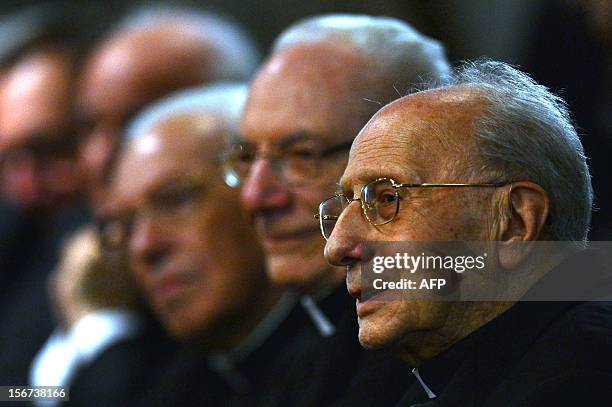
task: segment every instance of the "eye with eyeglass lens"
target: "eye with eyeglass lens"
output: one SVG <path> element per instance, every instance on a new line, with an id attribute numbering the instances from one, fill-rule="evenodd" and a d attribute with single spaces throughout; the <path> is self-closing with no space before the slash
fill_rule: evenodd
<path id="1" fill-rule="evenodd" d="M 314 181 L 323 173 L 322 168 L 327 162 L 335 162 L 331 156 L 349 149 L 353 140 L 325 148 L 310 137 L 299 133 L 273 147 L 270 151 L 258 151 L 253 144 L 246 142 L 237 143 L 229 147 L 222 159 L 225 183 L 231 187 L 238 187 L 248 176 L 254 162 L 258 157 L 268 159 L 272 168 L 283 181 L 291 185 L 308 183 Z"/>
<path id="2" fill-rule="evenodd" d="M 322 233 L 325 239 L 329 239 L 336 222 L 339 218 L 343 209 L 353 201 L 357 200 L 361 201 L 361 208 L 367 220 L 374 226 L 384 225 L 392 221 L 398 213 L 401 199 L 400 190 L 406 188 L 498 188 L 510 185 L 509 194 L 514 181 L 501 181 L 478 183 L 398 183 L 390 178 L 383 177 L 370 182 L 362 187 L 359 198 L 348 198 L 341 194 L 337 195 L 322 202 L 319 206 L 319 212 L 314 216 L 319 220 Z"/>
<path id="3" fill-rule="evenodd" d="M 300 141 L 286 147 L 283 152 L 279 154 L 284 163 L 285 178 L 289 180 L 296 179 L 298 180 L 316 175 L 318 162 L 322 155 L 322 150 L 313 143 L 306 141 Z"/>
<path id="4" fill-rule="evenodd" d="M 205 188 L 204 178 L 198 177 L 191 179 L 186 179 L 171 183 L 154 192 L 134 211 L 103 220 L 98 220 L 98 229 L 103 243 L 103 247 L 118 248 L 126 244 L 132 234 L 134 224 L 137 218 L 146 214 L 158 222 L 162 222 L 174 225 L 191 214 L 193 209 L 202 202 Z"/>
<path id="5" fill-rule="evenodd" d="M 368 184 L 362 189 L 361 194 L 362 207 L 368 219 L 374 224 L 383 224 L 388 222 L 396 215 L 400 197 L 397 188 L 395 188 L 390 180 L 378 180 Z"/>
<path id="6" fill-rule="evenodd" d="M 330 237 L 336 223 L 342 212 L 351 202 L 356 200 L 360 201 L 361 208 L 369 222 L 376 226 L 388 223 L 395 217 L 399 209 L 399 202 L 401 198 L 398 189 L 390 179 L 377 179 L 365 185 L 361 190 L 360 197 L 351 199 L 342 194 L 338 194 L 322 202 L 319 206 L 319 211 L 316 217 L 319 219 L 321 231 L 323 235 L 326 239 Z"/>

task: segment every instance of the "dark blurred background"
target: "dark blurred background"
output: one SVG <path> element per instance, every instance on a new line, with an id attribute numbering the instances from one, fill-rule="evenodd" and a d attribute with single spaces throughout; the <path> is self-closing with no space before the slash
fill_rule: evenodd
<path id="1" fill-rule="evenodd" d="M 326 12 L 348 12 L 395 16 L 403 19 L 415 26 L 418 30 L 441 40 L 446 44 L 450 59 L 469 58 L 485 55 L 509 61 L 519 62 L 527 44 L 530 32 L 534 27 L 538 18 L 538 12 L 547 0 L 341 0 L 337 1 L 327 0 L 219 0 L 197 1 L 192 0 L 179 3 L 222 12 L 234 16 L 257 39 L 263 51 L 267 49 L 277 34 L 291 23 L 303 17 Z M 93 17 L 97 26 L 91 29 L 102 29 L 105 22 L 111 22 L 125 10 L 135 6 L 152 2 L 107 0 L 103 2 L 98 1 L 56 2 L 58 7 L 79 8 L 87 16 Z M 7 15 L 29 5 L 47 3 L 39 1 L 12 1 L 2 1 L 0 12 Z M 178 4 L 170 2 L 158 2 L 162 4 Z"/>
<path id="2" fill-rule="evenodd" d="M 610 173 L 609 158 L 612 129 L 611 74 L 612 36 L 612 0 L 356 0 L 218 0 L 159 2 L 154 4 L 178 4 L 197 7 L 223 13 L 234 17 L 256 40 L 264 56 L 276 35 L 293 22 L 307 16 L 330 12 L 346 12 L 393 16 L 406 20 L 418 30 L 443 42 L 450 60 L 455 62 L 467 58 L 489 57 L 516 64 L 566 99 L 583 140 L 591 164 L 596 193 L 595 229 L 591 236 L 594 240 L 608 238 L 610 234 L 609 203 L 612 197 L 608 191 Z M 53 1 L 55 10 L 72 13 L 90 24 L 92 41 L 128 9 L 152 2 L 108 0 L 104 1 Z M 15 1 L 2 1 L 0 13 L 4 17 L 0 24 L 0 60 L 5 62 L 14 41 L 15 24 L 14 13 L 31 5 L 51 2 Z M 600 223 L 607 225 L 603 231 L 598 230 Z"/>

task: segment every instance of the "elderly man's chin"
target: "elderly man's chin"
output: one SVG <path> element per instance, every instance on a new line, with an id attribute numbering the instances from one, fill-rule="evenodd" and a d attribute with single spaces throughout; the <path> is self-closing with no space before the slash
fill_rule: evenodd
<path id="1" fill-rule="evenodd" d="M 401 339 L 402 333 L 398 324 L 397 312 L 401 312 L 401 310 L 396 310 L 393 301 L 385 304 L 381 303 L 379 309 L 364 316 L 358 316 L 359 333 L 358 335 L 360 344 L 366 349 L 373 350 L 392 347 Z"/>
<path id="2" fill-rule="evenodd" d="M 449 303 L 430 301 L 414 301 L 394 299 L 380 302 L 368 312 L 358 317 L 359 331 L 359 342 L 364 348 L 373 350 L 378 349 L 396 349 L 415 333 L 432 332 L 442 327 L 447 316 Z"/>

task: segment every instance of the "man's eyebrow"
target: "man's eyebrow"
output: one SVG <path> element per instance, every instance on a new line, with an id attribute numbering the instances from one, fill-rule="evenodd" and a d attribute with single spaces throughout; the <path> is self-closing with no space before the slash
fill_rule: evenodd
<path id="1" fill-rule="evenodd" d="M 151 186 L 148 191 L 148 194 L 152 196 L 156 194 L 163 194 L 169 190 L 175 192 L 171 190 L 178 187 L 188 186 L 192 186 L 196 184 L 201 184 L 203 185 L 209 182 L 207 178 L 202 175 L 178 174 L 171 174 L 163 180 Z"/>
<path id="2" fill-rule="evenodd" d="M 310 133 L 306 131 L 299 131 L 287 134 L 278 144 L 278 148 L 284 148 L 293 144 L 304 141 L 311 141 L 315 139 L 315 135 Z"/>

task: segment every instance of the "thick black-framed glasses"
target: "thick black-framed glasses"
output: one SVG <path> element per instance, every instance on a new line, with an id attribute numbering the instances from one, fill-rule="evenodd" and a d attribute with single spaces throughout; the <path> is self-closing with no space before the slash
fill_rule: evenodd
<path id="1" fill-rule="evenodd" d="M 352 201 L 360 201 L 363 213 L 368 222 L 376 227 L 393 221 L 399 211 L 401 198 L 399 188 L 427 188 L 450 187 L 500 187 L 510 184 L 509 182 L 487 183 L 423 183 L 419 184 L 411 183 L 398 183 L 391 178 L 381 177 L 368 183 L 362 187 L 359 198 L 349 198 L 342 194 L 338 193 L 320 203 L 318 212 L 315 216 L 319 221 L 322 234 L 326 241 L 330 237 L 334 227 L 342 212 Z"/>

